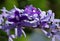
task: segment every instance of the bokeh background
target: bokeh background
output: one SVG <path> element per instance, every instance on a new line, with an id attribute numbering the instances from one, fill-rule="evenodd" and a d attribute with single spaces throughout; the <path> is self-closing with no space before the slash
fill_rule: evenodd
<path id="1" fill-rule="evenodd" d="M 42 10 L 46 11 L 50 9 L 54 12 L 55 12 L 55 18 L 59 18 L 60 20 L 60 0 L 0 0 L 0 9 L 2 9 L 2 7 L 6 7 L 7 10 L 12 10 L 10 9 L 14 8 L 14 5 L 17 5 L 15 6 L 21 9 L 25 9 L 23 8 L 28 5 L 32 5 L 36 7 L 36 8 L 40 8 Z M 29 28 L 25 28 L 24 30 L 26 33 L 27 37 L 25 38 L 22 34 L 22 37 L 18 37 L 13 40 L 16 41 L 51 41 L 51 37 L 50 39 L 45 36 L 43 32 L 39 29 L 34 29 L 30 28 L 29 30 Z M 0 30 L 0 41 L 8 41 L 8 37 L 4 31 Z M 14 32 L 12 29 L 11 31 L 12 35 Z M 0 12 L 1 14 L 1 10 Z M 57 39 L 56 41 L 58 41 Z"/>

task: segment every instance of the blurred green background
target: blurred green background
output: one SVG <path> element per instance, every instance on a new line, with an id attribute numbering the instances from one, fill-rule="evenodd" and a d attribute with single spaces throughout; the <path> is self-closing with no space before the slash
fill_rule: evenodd
<path id="1" fill-rule="evenodd" d="M 23 8 L 27 5 L 32 5 L 36 7 L 36 8 L 40 8 L 42 10 L 46 11 L 50 9 L 54 12 L 55 12 L 55 18 L 60 18 L 60 0 L 0 0 L 0 9 L 2 9 L 2 7 L 6 7 L 7 10 L 12 10 L 10 9 L 14 8 L 14 5 L 17 5 L 15 6 L 21 9 L 25 9 Z M 16 41 L 51 41 L 51 39 L 47 38 L 44 34 L 40 29 L 31 29 L 27 28 L 23 30 L 25 31 L 27 35 L 26 39 L 22 34 L 22 37 L 18 37 L 13 40 Z M 7 41 L 8 39 L 8 37 L 4 31 L 0 30 L 0 41 Z M 3 37 L 2 38 L 2 36 L 3 36 Z"/>

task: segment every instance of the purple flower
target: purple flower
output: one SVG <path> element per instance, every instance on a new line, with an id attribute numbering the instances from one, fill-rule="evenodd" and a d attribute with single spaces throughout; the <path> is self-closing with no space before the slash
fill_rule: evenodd
<path id="1" fill-rule="evenodd" d="M 8 9 L 7 11 L 5 7 L 4 7 L 1 9 L 2 13 L 3 14 L 1 14 L 3 18 L 7 18 L 8 16 Z"/>
<path id="2" fill-rule="evenodd" d="M 41 11 L 38 9 L 32 6 L 32 5 L 28 6 L 25 7 L 23 15 L 27 16 L 29 20 L 26 21 L 25 22 L 27 22 L 28 25 L 27 26 L 30 24 L 32 24 L 31 26 L 34 25 L 36 26 L 38 23 L 40 17 L 39 17 L 41 13 Z M 27 21 L 29 21 L 28 23 Z M 33 21 L 33 24 L 32 21 Z M 30 20 L 31 20 L 31 21 Z M 31 22 L 31 23 L 30 23 Z M 35 23 L 34 22 L 35 22 Z M 35 25 L 36 24 L 36 25 Z"/>
<path id="3" fill-rule="evenodd" d="M 58 39 L 59 34 L 58 36 L 58 32 L 60 32 L 59 28 L 60 30 L 59 26 L 60 28 L 60 24 L 58 23 L 60 23 L 60 19 L 56 19 L 53 17 L 55 17 L 54 13 L 50 10 L 46 11 L 48 12 L 42 11 L 41 10 L 36 8 L 31 5 L 30 6 L 26 6 L 25 9 L 22 9 L 16 8 L 16 6 L 13 7 L 15 8 L 9 11 L 8 12 L 4 6 L 2 10 L 1 8 L 2 14 L 0 14 L 0 29 L 1 29 L 6 32 L 9 38 L 9 40 L 7 41 L 13 41 L 13 38 L 16 38 L 17 36 L 20 37 L 23 33 L 26 38 L 26 35 L 23 29 L 23 27 L 29 27 L 38 28 L 38 26 L 42 28 L 41 29 L 45 34 L 46 35 L 47 35 L 49 39 L 52 35 L 53 36 L 52 39 L 52 41 L 55 41 L 55 37 L 57 37 Z M 15 30 L 15 33 L 13 34 L 10 33 L 10 30 L 13 29 Z M 48 31 L 44 30 L 47 28 L 50 30 Z"/>
<path id="4" fill-rule="evenodd" d="M 41 27 L 42 29 L 47 28 L 49 28 L 48 22 L 44 21 L 42 22 L 40 22 Z"/>
<path id="5" fill-rule="evenodd" d="M 17 11 L 15 11 L 14 15 L 15 13 L 14 18 L 8 18 L 8 21 L 13 22 L 15 23 L 20 22 L 23 20 L 28 19 L 27 16 L 19 16 L 20 13 Z"/>
<path id="6" fill-rule="evenodd" d="M 41 13 L 39 9 L 37 9 L 31 5 L 30 6 L 26 6 L 24 12 L 24 13 L 32 15 L 35 14 L 40 14 Z"/>

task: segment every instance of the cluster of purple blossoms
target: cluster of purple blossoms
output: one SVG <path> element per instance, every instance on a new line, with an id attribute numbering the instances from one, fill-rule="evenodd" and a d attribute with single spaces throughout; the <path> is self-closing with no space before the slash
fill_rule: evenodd
<path id="1" fill-rule="evenodd" d="M 38 8 L 36 8 L 31 5 L 30 6 L 26 6 L 25 9 L 20 9 L 15 6 L 14 7 L 13 9 L 9 11 L 7 10 L 6 9 L 4 6 L 2 10 L 1 8 L 2 14 L 0 14 L 0 29 L 1 29 L 6 32 L 9 38 L 8 41 L 13 41 L 13 38 L 16 38 L 18 36 L 19 37 L 23 34 L 26 38 L 26 35 L 23 29 L 23 27 L 26 28 L 27 27 L 31 27 L 36 29 L 37 28 L 41 29 L 48 38 L 51 38 L 52 36 L 52 41 L 55 41 L 55 37 L 56 38 L 60 40 L 60 34 L 59 36 L 60 28 L 60 19 L 55 19 L 55 14 L 51 11 L 53 10 L 48 10 L 47 12 L 43 11 Z M 12 29 L 13 29 L 15 30 L 15 34 L 11 34 L 10 31 Z M 50 31 L 45 30 L 47 29 Z"/>

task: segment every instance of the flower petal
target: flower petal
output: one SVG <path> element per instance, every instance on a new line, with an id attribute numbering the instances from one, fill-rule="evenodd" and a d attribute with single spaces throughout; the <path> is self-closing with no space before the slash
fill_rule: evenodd
<path id="1" fill-rule="evenodd" d="M 52 41 L 55 41 L 55 36 L 53 36 L 52 39 Z"/>
<path id="2" fill-rule="evenodd" d="M 22 34 L 21 28 L 17 27 L 19 28 L 15 28 L 15 36 L 16 36 L 20 37 Z"/>
<path id="3" fill-rule="evenodd" d="M 26 39 L 26 35 L 23 29 L 21 29 L 23 34 L 25 37 Z"/>

